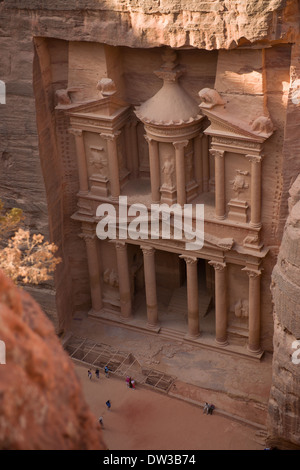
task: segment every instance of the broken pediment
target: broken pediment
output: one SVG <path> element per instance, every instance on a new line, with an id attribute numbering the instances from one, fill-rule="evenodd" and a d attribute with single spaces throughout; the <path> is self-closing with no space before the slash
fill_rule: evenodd
<path id="1" fill-rule="evenodd" d="M 202 100 L 199 106 L 203 114 L 207 116 L 211 123 L 206 132 L 211 135 L 221 136 L 249 140 L 259 142 L 263 142 L 272 135 L 275 129 L 269 116 L 263 114 L 263 110 L 258 107 L 249 111 L 249 120 L 245 121 L 245 112 L 244 107 L 248 104 L 227 101 L 215 90 L 205 88 L 199 92 L 199 96 Z"/>

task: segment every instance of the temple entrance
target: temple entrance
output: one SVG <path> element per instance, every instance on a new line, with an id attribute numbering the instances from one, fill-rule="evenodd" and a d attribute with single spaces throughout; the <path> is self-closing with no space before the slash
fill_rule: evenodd
<path id="1" fill-rule="evenodd" d="M 156 293 L 157 299 L 158 321 L 160 328 L 165 331 L 170 330 L 176 331 L 181 334 L 186 334 L 188 330 L 187 278 L 186 271 L 186 264 L 184 259 L 180 258 L 178 254 L 159 250 L 155 250 L 155 259 Z M 215 335 L 214 292 L 214 272 L 212 267 L 208 265 L 207 261 L 203 259 L 199 259 L 197 263 L 199 303 L 199 317 L 200 331 L 207 334 Z M 134 318 L 147 323 L 146 288 L 144 274 L 144 267 L 139 264 L 139 268 L 135 277 L 134 284 L 134 300 L 133 304 L 134 314 Z"/>

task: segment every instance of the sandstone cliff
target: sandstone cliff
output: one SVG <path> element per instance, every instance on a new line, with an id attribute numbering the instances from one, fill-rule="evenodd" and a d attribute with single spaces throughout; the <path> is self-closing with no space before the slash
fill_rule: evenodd
<path id="1" fill-rule="evenodd" d="M 72 362 L 63 350 L 52 325 L 32 298 L 26 293 L 18 289 L 0 273 L 0 338 L 6 347 L 6 364 L 0 364 L 0 450 L 97 450 L 106 448 L 102 438 L 102 433 L 96 418 L 92 415 L 83 397 L 80 384 L 75 373 Z"/>
<path id="2" fill-rule="evenodd" d="M 274 347 L 272 384 L 269 403 L 269 445 L 282 449 L 300 449 L 300 387 L 299 383 L 300 363 L 299 357 L 300 353 L 300 332 L 299 309 L 300 285 L 300 251 L 299 247 L 300 233 L 300 176 L 298 176 L 290 191 L 289 206 L 290 214 L 287 220 L 277 263 L 273 271 L 272 282 L 272 290 L 274 305 Z"/>

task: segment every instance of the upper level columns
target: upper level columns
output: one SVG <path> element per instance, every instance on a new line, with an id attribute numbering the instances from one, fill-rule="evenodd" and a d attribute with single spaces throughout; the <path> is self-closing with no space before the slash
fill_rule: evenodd
<path id="1" fill-rule="evenodd" d="M 262 157 L 255 155 L 247 155 L 246 157 L 248 158 L 251 164 L 251 216 L 250 225 L 257 228 L 261 227 L 261 165 Z"/>
<path id="2" fill-rule="evenodd" d="M 177 203 L 183 206 L 186 202 L 186 191 L 185 172 L 185 168 L 184 149 L 188 144 L 188 140 L 184 140 L 182 141 L 173 142 L 175 149 L 175 153 L 176 175 L 177 197 Z"/>
<path id="3" fill-rule="evenodd" d="M 89 187 L 87 167 L 86 157 L 83 136 L 83 130 L 70 128 L 69 133 L 73 134 L 75 137 L 76 150 L 78 166 L 79 178 L 79 188 L 81 193 L 86 193 L 89 191 Z"/>
<path id="4" fill-rule="evenodd" d="M 145 138 L 148 143 L 149 149 L 149 162 L 150 170 L 151 188 L 152 202 L 157 203 L 160 201 L 160 166 L 158 146 L 158 141 L 145 135 Z"/>
<path id="5" fill-rule="evenodd" d="M 102 138 L 106 139 L 107 143 L 108 163 L 109 171 L 110 189 L 112 199 L 117 199 L 120 194 L 120 190 L 119 167 L 117 146 L 117 138 L 120 134 L 120 130 L 116 132 L 111 134 L 102 133 L 100 134 Z"/>
<path id="6" fill-rule="evenodd" d="M 225 187 L 225 165 L 224 156 L 225 152 L 220 150 L 215 149 L 211 149 L 210 152 L 211 156 L 215 158 L 215 217 L 218 219 L 225 219 L 226 210 Z"/>

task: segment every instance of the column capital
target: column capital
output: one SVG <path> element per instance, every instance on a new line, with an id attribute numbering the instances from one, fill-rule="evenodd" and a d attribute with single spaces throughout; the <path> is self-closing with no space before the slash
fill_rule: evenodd
<path id="1" fill-rule="evenodd" d="M 151 137 L 146 134 L 144 134 L 144 137 L 148 144 L 157 143 L 157 139 L 156 141 L 153 137 Z"/>
<path id="2" fill-rule="evenodd" d="M 96 238 L 96 234 L 83 232 L 84 233 L 79 234 L 79 237 L 83 239 L 86 243 L 94 243 L 94 242 Z"/>
<path id="3" fill-rule="evenodd" d="M 208 262 L 209 265 L 213 266 L 213 268 L 217 271 L 221 271 L 225 270 L 226 266 L 226 262 L 214 261 L 213 260 Z"/>
<path id="4" fill-rule="evenodd" d="M 196 257 L 189 256 L 185 255 L 180 255 L 179 258 L 184 259 L 186 263 L 190 265 L 194 265 L 198 262 L 198 258 Z"/>
<path id="5" fill-rule="evenodd" d="M 151 247 L 152 246 L 141 245 L 140 247 L 143 252 L 143 254 L 147 256 L 148 255 L 153 255 L 155 252 L 155 248 Z"/>
<path id="6" fill-rule="evenodd" d="M 262 270 L 245 267 L 241 269 L 243 270 L 242 271 L 246 272 L 250 279 L 255 279 L 261 276 L 262 272 Z"/>
<path id="7" fill-rule="evenodd" d="M 189 141 L 190 140 L 183 140 L 181 141 L 177 141 L 173 142 L 173 146 L 174 146 L 176 150 L 178 150 L 182 149 L 188 145 Z"/>
<path id="8" fill-rule="evenodd" d="M 114 244 L 117 250 L 123 250 L 127 249 L 127 243 L 124 241 L 122 241 L 117 239 L 115 240 L 111 240 L 108 242 Z"/>
<path id="9" fill-rule="evenodd" d="M 81 129 L 70 128 L 69 127 L 68 132 L 71 134 L 75 136 L 80 137 L 82 136 L 83 132 Z"/>
<path id="10" fill-rule="evenodd" d="M 223 158 L 225 154 L 225 152 L 226 151 L 217 149 L 211 148 L 213 149 L 209 149 L 209 151 L 210 155 L 214 158 Z"/>
<path id="11" fill-rule="evenodd" d="M 100 133 L 99 135 L 106 140 L 112 141 L 116 140 L 116 139 L 121 133 L 121 131 L 114 131 L 116 132 L 108 133 Z"/>
<path id="12" fill-rule="evenodd" d="M 251 163 L 261 163 L 262 159 L 263 159 L 263 155 L 255 155 L 247 154 L 246 157 Z"/>

